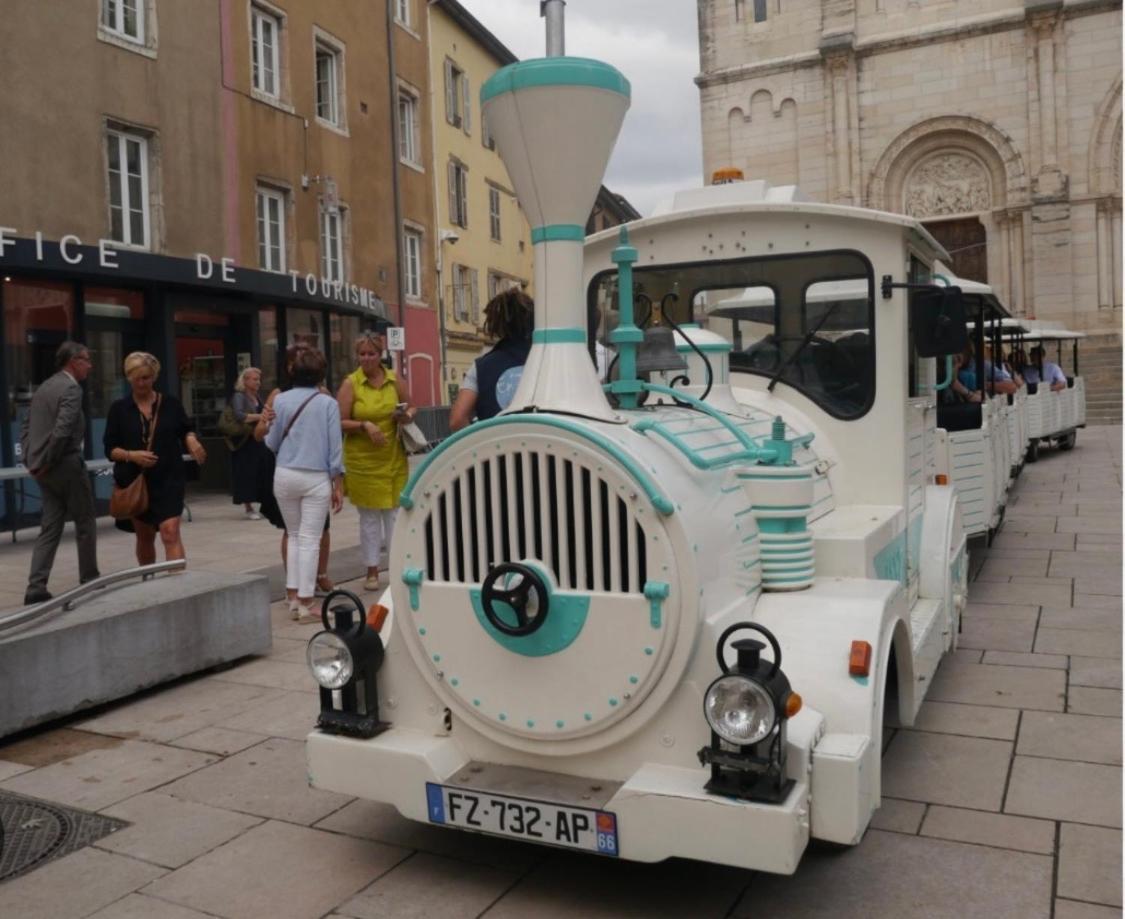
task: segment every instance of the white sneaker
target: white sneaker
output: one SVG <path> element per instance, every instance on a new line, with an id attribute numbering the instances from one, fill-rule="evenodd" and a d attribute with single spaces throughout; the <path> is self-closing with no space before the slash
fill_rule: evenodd
<path id="1" fill-rule="evenodd" d="M 296 598 L 292 598 L 288 600 L 288 608 L 291 619 L 295 621 L 300 621 L 302 610 L 302 606 Z"/>
<path id="2" fill-rule="evenodd" d="M 262 515 L 256 511 L 251 510 L 245 512 L 245 518 L 249 520 L 262 520 Z"/>

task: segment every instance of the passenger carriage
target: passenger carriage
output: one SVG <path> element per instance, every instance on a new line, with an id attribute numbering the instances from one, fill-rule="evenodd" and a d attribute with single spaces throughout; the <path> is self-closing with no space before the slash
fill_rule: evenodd
<path id="1" fill-rule="evenodd" d="M 1053 444 L 1062 450 L 1072 449 L 1076 442 L 1078 428 L 1085 427 L 1086 421 L 1085 383 L 1079 372 L 1078 346 L 1084 334 L 1031 321 L 1032 330 L 1017 339 L 1028 353 L 1035 345 L 1042 345 L 1048 353 L 1054 348 L 1055 363 L 1063 367 L 1063 347 L 1069 344 L 1071 351 L 1071 373 L 1066 374 L 1066 388 L 1054 392 L 1049 385 L 1031 384 L 1027 386 L 1028 441 L 1027 460 L 1033 462 L 1037 460 L 1041 443 Z"/>
<path id="2" fill-rule="evenodd" d="M 536 331 L 522 379 L 507 413 L 452 435 L 422 461 L 404 491 L 392 549 L 390 588 L 368 618 L 356 599 L 337 594 L 325 600 L 324 629 L 309 642 L 308 663 L 321 689 L 321 715 L 306 744 L 310 782 L 317 787 L 390 804 L 415 820 L 648 862 L 679 856 L 791 874 L 811 838 L 855 845 L 880 803 L 883 724 L 912 724 L 944 652 L 954 649 L 967 589 L 966 538 L 956 491 L 938 482 L 937 365 L 965 343 L 965 316 L 960 292 L 929 283 L 943 250 L 916 220 L 896 215 L 804 202 L 755 182 L 682 193 L 668 212 L 585 240 L 582 229 L 628 103 L 629 83 L 607 64 L 556 56 L 505 67 L 482 88 L 482 108 L 530 221 L 536 250 Z M 609 340 L 618 354 L 611 381 L 603 390 L 588 352 L 586 313 L 599 307 L 616 321 Z"/>

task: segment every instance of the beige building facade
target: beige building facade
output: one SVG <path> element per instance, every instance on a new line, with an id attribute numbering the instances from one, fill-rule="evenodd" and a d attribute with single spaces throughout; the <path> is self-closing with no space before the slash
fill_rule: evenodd
<path id="1" fill-rule="evenodd" d="M 1014 314 L 1057 320 L 1120 344 L 1122 221 L 1121 148 L 1122 4 L 1103 0 L 983 0 L 970 6 L 953 0 L 699 0 L 704 174 L 729 165 L 776 185 L 796 183 L 809 199 L 890 210 L 917 216 L 953 254 L 958 273 L 990 283 Z"/>
<path id="2" fill-rule="evenodd" d="M 493 296 L 514 285 L 531 292 L 533 264 L 529 225 L 479 110 L 480 87 L 500 68 L 516 61 L 516 57 L 456 0 L 434 0 L 429 4 L 430 80 L 432 88 L 433 160 L 436 212 L 435 256 L 440 281 L 444 337 L 444 391 L 451 402 L 467 369 L 491 341 L 482 334 L 483 308 Z"/>

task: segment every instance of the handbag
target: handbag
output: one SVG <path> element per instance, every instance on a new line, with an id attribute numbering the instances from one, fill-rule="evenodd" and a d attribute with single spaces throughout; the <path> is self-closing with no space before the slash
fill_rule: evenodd
<path id="1" fill-rule="evenodd" d="M 252 426 L 247 423 L 237 419 L 232 405 L 228 404 L 219 416 L 216 424 L 216 428 L 220 434 L 231 440 L 241 437 L 244 439 L 252 430 Z"/>
<path id="2" fill-rule="evenodd" d="M 429 441 L 420 427 L 414 421 L 398 424 L 398 436 L 404 448 L 408 454 L 416 454 L 426 451 L 429 447 Z"/>
<path id="3" fill-rule="evenodd" d="M 122 487 L 114 484 L 109 501 L 110 515 L 116 519 L 129 519 L 141 516 L 148 511 L 149 503 L 149 495 L 143 468 L 129 485 Z M 160 398 L 158 394 L 148 437 L 144 448 L 146 452 L 150 452 L 154 441 L 160 406 Z"/>

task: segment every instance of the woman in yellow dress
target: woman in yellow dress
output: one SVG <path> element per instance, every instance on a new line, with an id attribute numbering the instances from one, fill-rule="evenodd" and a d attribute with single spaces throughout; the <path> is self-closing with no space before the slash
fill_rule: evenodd
<path id="1" fill-rule="evenodd" d="M 390 544 L 398 502 L 408 477 L 407 455 L 398 436 L 397 425 L 413 419 L 416 410 L 410 403 L 406 387 L 393 370 L 383 366 L 382 359 L 386 342 L 381 331 L 362 333 L 354 345 L 360 367 L 341 382 L 338 398 L 344 441 L 345 492 L 359 513 L 361 550 L 366 568 L 365 590 L 378 589 L 379 567 L 382 552 Z"/>

